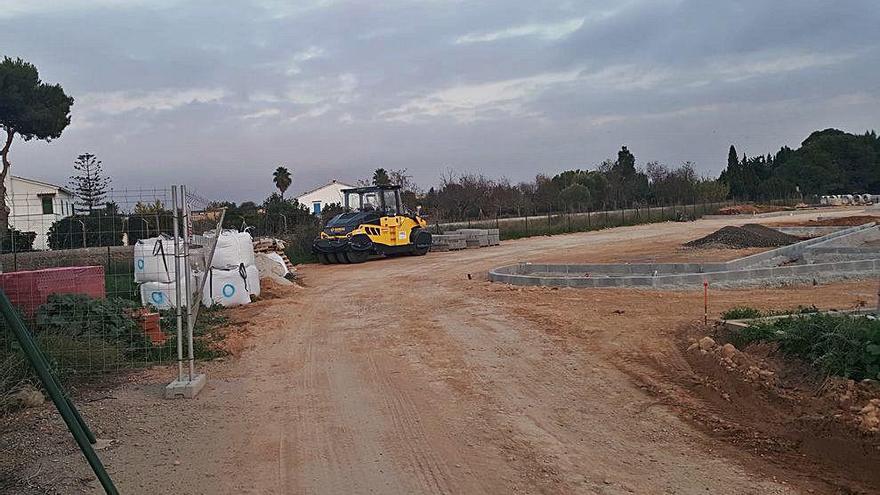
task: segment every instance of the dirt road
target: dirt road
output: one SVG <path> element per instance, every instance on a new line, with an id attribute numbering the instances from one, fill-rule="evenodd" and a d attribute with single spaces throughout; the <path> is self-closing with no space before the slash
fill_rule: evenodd
<path id="1" fill-rule="evenodd" d="M 208 364 L 209 386 L 195 402 L 168 402 L 157 398 L 165 377 L 153 372 L 148 385 L 133 383 L 111 391 L 112 399 L 85 403 L 86 414 L 105 418 L 121 411 L 124 417 L 102 424 L 98 433 L 115 441 L 102 454 L 123 493 L 382 494 L 632 493 L 669 494 L 744 494 L 835 493 L 839 486 L 792 466 L 773 465 L 757 455 L 735 449 L 689 421 L 682 409 L 663 404 L 644 384 L 654 378 L 660 388 L 666 386 L 645 362 L 662 358 L 675 344 L 673 336 L 679 327 L 702 318 L 702 293 L 629 290 L 518 289 L 486 282 L 488 268 L 517 261 L 722 259 L 742 252 L 677 250 L 679 243 L 704 235 L 732 221 L 715 220 L 622 228 L 598 232 L 512 241 L 499 247 L 375 261 L 359 265 L 308 266 L 301 270 L 305 287 L 241 310 L 238 318 L 251 334 L 241 358 Z M 765 308 L 809 305 L 845 307 L 873 298 L 874 283 L 850 282 L 830 286 L 712 292 L 712 314 L 747 301 Z M 94 492 L 94 483 L 79 483 L 82 492 Z M 74 483 L 73 474 L 58 483 Z"/>

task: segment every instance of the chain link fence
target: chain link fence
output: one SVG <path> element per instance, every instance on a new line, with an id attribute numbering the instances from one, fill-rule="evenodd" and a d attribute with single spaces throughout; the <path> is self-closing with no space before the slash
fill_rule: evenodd
<path id="1" fill-rule="evenodd" d="M 171 188 L 111 190 L 101 205 L 76 205 L 72 196 L 58 188 L 54 191 L 16 192 L 6 198 L 10 209 L 9 230 L 0 259 L 3 268 L 0 284 L 26 323 L 57 375 L 67 377 L 112 372 L 148 365 L 177 362 L 178 358 L 178 334 L 176 330 L 175 288 L 189 278 L 191 288 L 197 288 L 198 270 L 178 268 L 175 252 L 191 246 L 194 260 L 202 258 L 202 247 L 194 242 L 184 246 L 182 239 L 189 234 L 194 239 L 205 239 L 200 234 L 217 229 L 223 211 L 196 194 L 187 193 L 176 220 Z M 8 399 L 33 377 L 8 329 L 0 328 L 0 409 L 10 403 Z M 196 357 L 208 357 L 214 353 L 210 343 L 199 337 L 206 329 L 223 322 L 222 312 L 208 309 L 194 323 Z"/>
<path id="2" fill-rule="evenodd" d="M 200 288 L 204 271 L 205 247 L 211 245 L 203 234 L 222 228 L 248 232 L 255 238 L 266 237 L 283 239 L 290 262 L 312 262 L 311 245 L 326 218 L 315 216 L 292 202 L 270 198 L 261 205 L 211 202 L 191 192 L 185 195 L 186 217 L 175 220 L 171 188 L 111 190 L 101 205 L 75 205 L 73 196 L 62 189 L 12 192 L 6 200 L 10 208 L 10 229 L 2 244 L 2 284 L 50 359 L 52 365 L 60 375 L 83 375 L 178 361 L 176 286 Z M 523 210 L 502 215 L 461 218 L 427 210 L 432 232 L 441 233 L 464 228 L 498 228 L 502 239 L 585 231 L 655 222 L 691 220 L 716 212 L 734 201 L 644 206 L 617 209 L 552 211 Z M 0 332 L 0 396 L 11 391 L 30 374 L 6 329 Z M 198 310 L 182 314 L 186 322 L 190 313 L 197 313 L 192 325 L 194 359 L 214 356 L 217 352 L 207 335 L 209 329 L 224 322 L 222 310 Z M 175 248 L 193 248 L 192 269 L 177 270 Z M 778 201 L 780 209 L 794 203 Z M 186 235 L 192 242 L 180 244 Z"/>
<path id="3" fill-rule="evenodd" d="M 706 215 L 716 214 L 723 208 L 736 204 L 730 200 L 720 202 L 703 202 L 688 204 L 675 204 L 651 206 L 634 206 L 630 208 L 593 210 L 585 209 L 572 209 L 565 211 L 552 211 L 522 210 L 520 214 L 489 217 L 485 216 L 461 220 L 429 215 L 431 231 L 439 234 L 463 228 L 499 229 L 502 240 L 541 235 L 550 235 L 597 230 L 615 227 L 670 221 L 686 221 L 699 219 Z"/>

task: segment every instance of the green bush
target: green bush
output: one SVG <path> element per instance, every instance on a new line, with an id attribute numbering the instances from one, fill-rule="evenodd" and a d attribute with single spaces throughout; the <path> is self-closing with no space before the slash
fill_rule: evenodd
<path id="1" fill-rule="evenodd" d="M 0 241 L 0 250 L 2 253 L 21 252 L 32 251 L 36 236 L 36 232 L 24 232 L 10 227 Z"/>
<path id="2" fill-rule="evenodd" d="M 48 234 L 48 244 L 51 249 L 72 249 L 88 247 L 121 246 L 125 226 L 122 217 L 111 212 L 97 211 L 91 214 L 66 217 L 56 221 L 50 227 Z"/>
<path id="3" fill-rule="evenodd" d="M 111 343 L 120 346 L 126 354 L 136 354 L 152 346 L 131 314 L 140 306 L 130 299 L 115 298 L 97 299 L 81 294 L 51 294 L 46 302 L 37 309 L 35 321 L 39 334 L 49 334 L 82 339 L 94 339 Z"/>
<path id="4" fill-rule="evenodd" d="M 858 380 L 866 378 L 876 379 L 880 378 L 880 321 L 863 317 L 822 314 L 812 314 L 778 319 L 774 321 L 750 326 L 734 334 L 731 340 L 738 348 L 754 342 L 767 342 L 776 343 L 783 354 L 804 360 L 824 374 L 841 376 Z"/>
<path id="5" fill-rule="evenodd" d="M 731 320 L 750 319 L 775 316 L 794 314 L 806 314 L 819 312 L 815 306 L 799 306 L 792 310 L 760 310 L 752 307 L 744 306 L 737 306 L 726 311 L 721 314 L 721 318 L 725 320 Z"/>
<path id="6" fill-rule="evenodd" d="M 739 306 L 730 309 L 722 313 L 721 317 L 725 320 L 730 320 L 747 319 L 758 318 L 764 316 L 761 311 L 755 308 Z"/>
<path id="7" fill-rule="evenodd" d="M 193 330 L 193 351 L 195 359 L 208 360 L 220 357 L 227 354 L 214 345 L 216 338 L 210 331 L 227 324 L 229 320 L 221 305 L 216 304 L 210 307 L 201 309 Z M 160 324 L 164 333 L 170 337 L 163 347 L 171 355 L 176 355 L 176 310 L 172 309 L 160 310 Z M 186 343 L 184 343 L 184 351 L 186 354 Z M 185 318 L 182 325 L 186 325 Z M 185 307 L 182 313 L 185 314 Z"/>
<path id="8" fill-rule="evenodd" d="M 64 377 L 80 373 L 98 370 L 114 370 L 126 366 L 129 357 L 120 343 L 106 340 L 96 337 L 83 338 L 82 336 L 74 336 L 50 333 L 37 335 L 37 343 L 49 362 L 50 367 L 54 370 L 57 376 Z"/>
<path id="9" fill-rule="evenodd" d="M 107 264 L 105 275 L 105 280 L 106 294 L 110 297 L 116 297 L 124 299 L 128 299 L 134 302 L 140 303 L 140 295 L 138 287 L 134 280 L 134 270 L 131 261 L 112 261 Z"/>

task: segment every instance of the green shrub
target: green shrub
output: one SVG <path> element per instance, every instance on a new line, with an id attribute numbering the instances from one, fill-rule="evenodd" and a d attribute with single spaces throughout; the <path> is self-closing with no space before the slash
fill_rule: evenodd
<path id="1" fill-rule="evenodd" d="M 128 357 L 123 347 L 117 343 L 95 337 L 87 338 L 57 334 L 40 334 L 37 338 L 37 343 L 45 355 L 56 375 L 63 377 L 96 370 L 114 370 L 126 366 Z"/>
<path id="2" fill-rule="evenodd" d="M 824 374 L 841 376 L 858 380 L 866 378 L 876 379 L 880 378 L 880 321 L 863 317 L 822 314 L 811 314 L 778 319 L 774 321 L 753 325 L 735 333 L 730 340 L 739 347 L 755 342 L 767 342 L 776 343 L 783 354 L 802 359 Z"/>
<path id="3" fill-rule="evenodd" d="M 2 253 L 21 252 L 32 251 L 34 242 L 36 237 L 36 233 L 31 231 L 23 232 L 14 228 L 10 228 L 0 239 L 0 250 Z"/>
<path id="4" fill-rule="evenodd" d="M 721 314 L 721 319 L 728 320 L 749 319 L 762 317 L 763 315 L 761 311 L 755 308 L 742 306 L 738 306 L 730 309 Z"/>
<path id="5" fill-rule="evenodd" d="M 108 297 L 116 297 L 124 299 L 128 299 L 136 303 L 140 303 L 140 295 L 138 287 L 134 280 L 134 269 L 132 260 L 122 261 L 110 260 L 106 266 L 105 275 L 105 281 L 106 293 Z"/>
<path id="6" fill-rule="evenodd" d="M 121 216 L 101 210 L 91 214 L 70 216 L 55 221 L 50 227 L 48 234 L 48 243 L 50 248 L 54 250 L 61 249 L 73 249 L 87 247 L 121 246 L 125 226 Z"/>
<path id="7" fill-rule="evenodd" d="M 744 306 L 737 306 L 726 311 L 721 314 L 721 318 L 725 320 L 731 320 L 750 319 L 775 316 L 795 314 L 806 314 L 815 313 L 819 311 L 815 306 L 798 306 L 797 308 L 789 310 L 760 310 L 752 307 Z"/>
<path id="8" fill-rule="evenodd" d="M 9 400 L 12 393 L 32 378 L 32 372 L 28 363 L 21 353 L 14 351 L 0 350 L 0 412 L 7 411 L 12 405 Z"/>
<path id="9" fill-rule="evenodd" d="M 136 354 L 152 346 L 132 315 L 139 305 L 131 300 L 119 298 L 96 299 L 82 294 L 51 294 L 46 303 L 38 308 L 36 315 L 36 327 L 40 335 L 49 334 L 77 338 L 83 340 L 95 339 L 100 342 L 107 342 L 119 346 L 127 354 Z"/>
<path id="10" fill-rule="evenodd" d="M 216 304 L 210 307 L 201 309 L 193 330 L 193 351 L 195 359 L 208 360 L 223 356 L 225 352 L 213 345 L 218 337 L 210 332 L 229 323 L 229 319 L 226 315 L 223 306 Z M 160 324 L 164 333 L 170 337 L 162 348 L 168 352 L 170 356 L 176 356 L 176 310 L 172 309 L 160 310 Z M 183 324 L 185 329 L 186 321 L 184 316 Z M 186 345 L 184 341 L 184 353 L 186 354 Z M 185 316 L 185 307 L 182 312 Z"/>

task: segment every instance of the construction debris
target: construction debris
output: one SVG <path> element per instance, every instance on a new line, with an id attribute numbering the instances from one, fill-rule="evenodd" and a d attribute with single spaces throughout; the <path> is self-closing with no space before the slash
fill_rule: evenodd
<path id="1" fill-rule="evenodd" d="M 281 257 L 290 273 L 295 275 L 295 268 L 285 253 L 285 244 L 283 240 L 275 238 L 264 237 L 258 238 L 253 241 L 253 248 L 255 253 L 276 253 Z"/>

